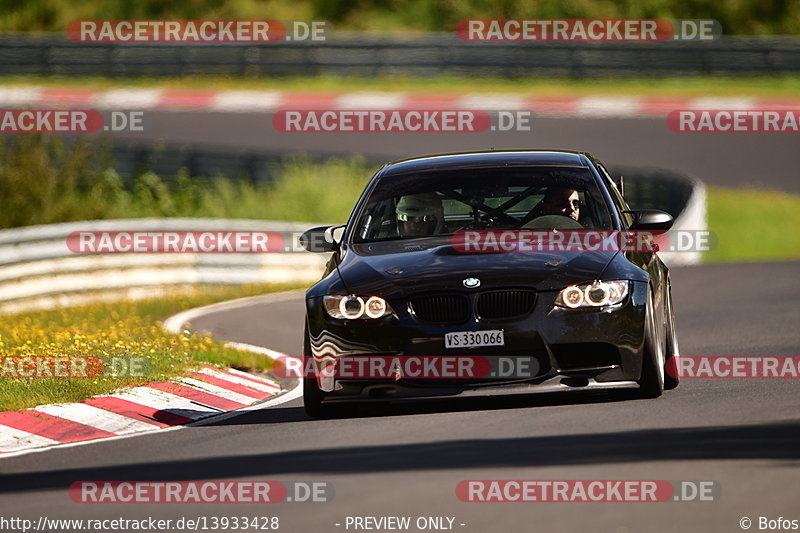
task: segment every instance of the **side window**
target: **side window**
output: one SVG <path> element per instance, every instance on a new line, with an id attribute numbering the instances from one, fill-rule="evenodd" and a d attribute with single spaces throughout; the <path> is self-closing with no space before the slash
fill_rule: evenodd
<path id="1" fill-rule="evenodd" d="M 388 198 L 375 204 L 362 216 L 358 230 L 358 240 L 355 242 L 386 238 L 396 234 L 396 229 L 394 213 L 395 213 L 395 206 L 393 198 Z"/>
<path id="2" fill-rule="evenodd" d="M 597 166 L 606 182 L 611 193 L 612 199 L 621 213 L 622 216 L 627 226 L 629 226 L 633 223 L 634 217 L 630 214 L 622 212 L 630 209 L 630 208 L 617 188 L 615 183 L 608 172 L 602 164 L 597 163 Z"/>

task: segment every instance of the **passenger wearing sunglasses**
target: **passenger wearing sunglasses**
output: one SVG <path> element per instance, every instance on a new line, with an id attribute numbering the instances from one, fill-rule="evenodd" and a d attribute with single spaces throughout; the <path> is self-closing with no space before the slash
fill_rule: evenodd
<path id="1" fill-rule="evenodd" d="M 578 222 L 580 215 L 580 202 L 578 190 L 564 187 L 550 187 L 546 191 L 542 200 L 526 215 L 522 221 L 522 225 L 536 218 L 548 215 L 561 215 L 572 219 Z"/>
<path id="2" fill-rule="evenodd" d="M 580 214 L 580 201 L 578 192 L 576 190 L 567 188 L 549 188 L 545 194 L 541 204 L 542 215 L 554 214 L 566 216 L 578 222 Z"/>

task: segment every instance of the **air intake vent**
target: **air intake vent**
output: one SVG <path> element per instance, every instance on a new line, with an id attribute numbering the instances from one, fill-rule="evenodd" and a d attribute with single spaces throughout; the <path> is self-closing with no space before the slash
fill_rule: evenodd
<path id="1" fill-rule="evenodd" d="M 484 292 L 478 295 L 477 300 L 477 313 L 480 318 L 485 319 L 502 319 L 522 316 L 530 313 L 535 302 L 536 293 L 534 291 L 520 290 L 505 290 L 499 291 Z"/>
<path id="2" fill-rule="evenodd" d="M 438 323 L 463 323 L 468 319 L 470 314 L 469 301 L 465 296 L 459 295 L 428 295 L 413 297 L 410 300 L 411 308 L 418 319 L 425 322 Z"/>

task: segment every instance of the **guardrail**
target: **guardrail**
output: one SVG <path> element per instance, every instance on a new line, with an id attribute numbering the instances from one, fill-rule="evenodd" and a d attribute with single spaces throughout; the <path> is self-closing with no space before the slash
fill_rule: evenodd
<path id="1" fill-rule="evenodd" d="M 422 76 L 446 74 L 515 77 L 549 75 L 585 78 L 608 76 L 742 74 L 800 71 L 800 40 L 788 37 L 741 37 L 725 36 L 713 42 L 685 42 L 669 41 L 649 43 L 516 42 L 464 42 L 450 34 L 428 34 L 412 40 L 386 39 L 345 36 L 321 42 L 281 42 L 266 44 L 181 44 L 75 43 L 60 37 L 36 38 L 13 35 L 0 39 L 0 74 L 135 76 L 169 76 L 193 74 L 211 74 L 245 76 L 349 75 L 368 76 L 391 74 Z"/>
<path id="2" fill-rule="evenodd" d="M 251 254 L 243 253 L 196 254 L 192 253 L 126 253 L 82 255 L 72 252 L 67 245 L 67 236 L 76 231 L 263 231 L 280 232 L 288 240 L 312 225 L 271 221 L 249 220 L 170 218 L 165 219 L 151 218 L 78 222 L 27 227 L 0 231 L 0 314 L 34 308 L 49 308 L 76 303 L 104 294 L 117 294 L 129 297 L 147 296 L 158 292 L 165 287 L 207 283 L 309 283 L 319 279 L 327 258 L 322 254 L 299 252 Z"/>

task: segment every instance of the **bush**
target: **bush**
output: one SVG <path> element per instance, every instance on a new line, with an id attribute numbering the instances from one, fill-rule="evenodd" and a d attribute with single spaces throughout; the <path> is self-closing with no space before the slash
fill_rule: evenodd
<path id="1" fill-rule="evenodd" d="M 193 0 L 181 2 L 110 0 L 102 2 L 67 2 L 59 0 L 0 0 L 0 31 L 43 31 L 64 32 L 70 21 L 84 19 L 236 19 L 327 20 L 338 30 L 369 30 L 374 31 L 399 30 L 452 31 L 460 19 L 471 18 L 712 18 L 721 22 L 725 34 L 800 34 L 800 2 L 784 0 L 639 0 L 540 0 L 533 2 L 522 0 L 501 0 L 494 2 L 479 0 L 243 0 L 225 2 L 218 0 Z"/>
<path id="2" fill-rule="evenodd" d="M 79 141 L 69 146 L 56 137 L 33 134 L 16 137 L 14 142 L 0 143 L 0 196 L 4 199 L 0 217 L 0 228 L 94 219 L 156 217 L 246 218 L 295 221 L 344 221 L 372 173 L 362 158 L 334 159 L 314 164 L 303 157 L 286 160 L 274 183 L 260 184 L 232 180 L 219 176 L 209 179 L 193 178 L 184 170 L 174 179 L 168 181 L 151 172 L 144 172 L 125 181 L 113 168 L 108 146 L 100 142 Z"/>

